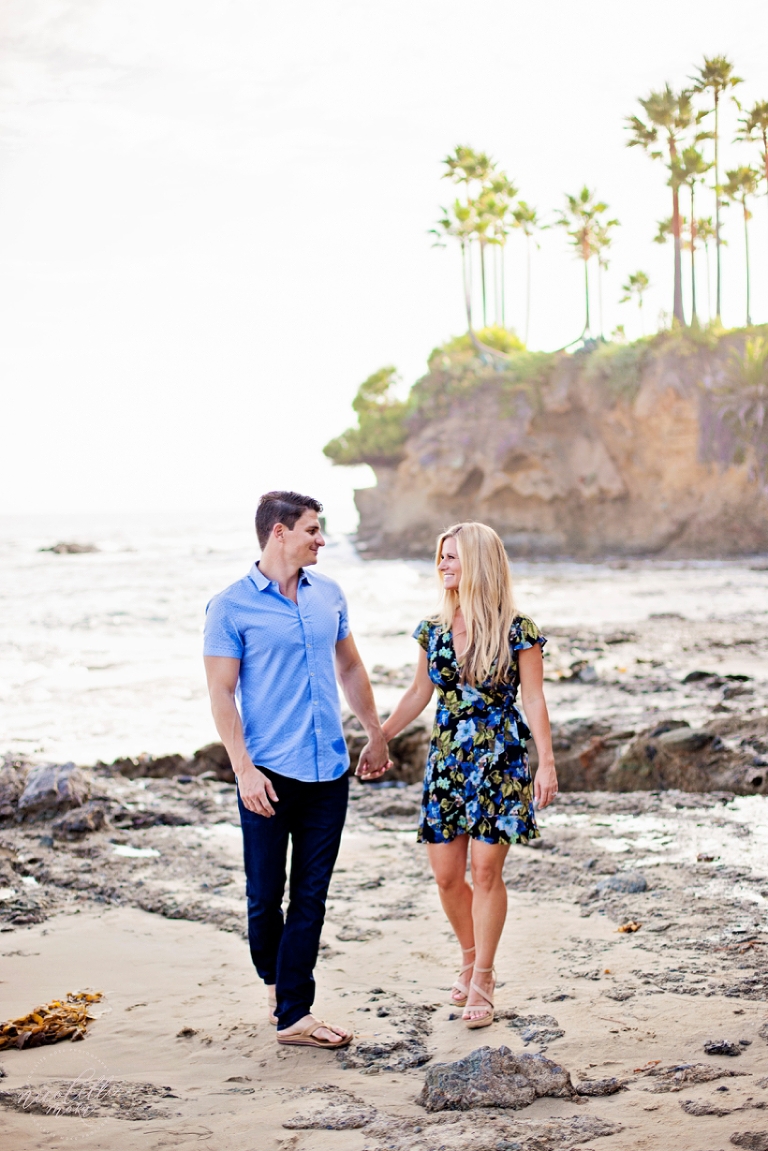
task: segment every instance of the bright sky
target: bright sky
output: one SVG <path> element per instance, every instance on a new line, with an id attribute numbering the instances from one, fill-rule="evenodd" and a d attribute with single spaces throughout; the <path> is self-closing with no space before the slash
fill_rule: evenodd
<path id="1" fill-rule="evenodd" d="M 422 373 L 429 349 L 463 327 L 458 253 L 432 249 L 427 233 L 450 194 L 439 160 L 459 142 L 491 152 L 545 218 L 586 181 L 622 221 L 603 288 L 606 334 L 618 323 L 639 335 L 636 309 L 617 303 L 627 273 L 643 268 L 654 283 L 645 308 L 650 322 L 671 303 L 671 250 L 652 244 L 656 221 L 670 211 L 663 169 L 626 144 L 623 120 L 652 86 L 683 83 L 703 54 L 729 54 L 747 83 L 739 90 L 746 102 L 768 98 L 768 7 L 763 0 L 677 4 L 664 0 L 532 4 L 501 0 L 131 0 L 5 0 L 0 11 L 0 377 L 3 394 L 0 445 L 0 513 L 253 507 L 260 490 L 280 485 L 306 490 L 326 501 L 332 529 L 352 527 L 351 488 L 371 480 L 367 469 L 331 469 L 321 446 L 351 422 L 350 402 L 360 381 L 383 364 L 395 363 L 409 385 Z M 581 272 L 558 231 L 546 232 L 534 260 L 531 347 L 553 348 L 579 335 L 583 313 Z M 738 209 L 726 212 L 725 322 L 744 322 L 744 258 Z M 768 321 L 768 204 L 761 200 L 753 224 L 753 319 Z M 508 320 L 523 327 L 523 246 L 519 235 L 509 244 Z M 757 153 L 727 145 L 724 166 L 757 161 Z M 725 134 L 732 135 L 736 112 L 727 111 Z"/>

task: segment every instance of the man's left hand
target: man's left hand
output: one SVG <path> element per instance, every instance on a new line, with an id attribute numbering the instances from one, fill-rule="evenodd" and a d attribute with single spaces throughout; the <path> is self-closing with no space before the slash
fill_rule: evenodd
<path id="1" fill-rule="evenodd" d="M 388 758 L 388 752 L 387 743 L 381 732 L 369 737 L 369 738 L 360 755 L 355 773 L 359 778 L 366 780 L 374 780 L 383 775 L 392 765 Z"/>

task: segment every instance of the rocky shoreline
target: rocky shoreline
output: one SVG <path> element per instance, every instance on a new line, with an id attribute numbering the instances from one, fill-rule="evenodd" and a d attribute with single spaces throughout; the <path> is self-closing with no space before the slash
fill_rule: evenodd
<path id="1" fill-rule="evenodd" d="M 37 764 L 7 757 L 0 772 L 0 927 L 7 964 L 46 963 L 40 1000 L 66 992 L 59 970 L 71 929 L 86 941 L 72 952 L 71 971 L 90 971 L 82 947 L 107 946 L 108 1009 L 129 1012 L 134 1032 L 115 1015 L 89 1026 L 88 1049 L 114 1059 L 114 1037 L 134 1035 L 96 1113 L 112 1126 L 111 1146 L 134 1147 L 119 1134 L 136 1123 L 230 1132 L 230 1141 L 246 1137 L 257 1101 L 274 1151 L 314 1151 L 319 1132 L 334 1131 L 335 1147 L 371 1151 L 484 1151 L 491 1148 L 549 1151 L 596 1144 L 625 1151 L 666 1145 L 760 1147 L 768 1097 L 768 800 L 768 693 L 762 670 L 768 627 L 755 615 L 749 620 L 692 622 L 673 615 L 651 618 L 626 630 L 550 629 L 546 674 L 562 790 L 556 805 L 540 814 L 542 839 L 511 849 L 505 872 L 511 916 L 499 953 L 498 1017 L 482 1049 L 445 1001 L 455 943 L 439 909 L 423 848 L 414 841 L 429 723 L 425 718 L 392 743 L 395 770 L 383 786 L 352 782 L 348 822 L 330 896 L 318 971 L 323 998 L 359 1035 L 351 1049 L 314 1061 L 274 1053 L 274 1033 L 262 1018 L 248 958 L 239 824 L 231 769 L 221 745 L 211 744 L 192 755 L 140 756 L 87 766 Z M 139 1017 L 182 948 L 198 967 L 182 996 L 171 982 L 155 1005 L 153 1039 L 165 1054 L 153 1074 Z M 0 1104 L 27 1138 L 29 1084 L 23 1052 L 9 1052 Z M 410 679 L 411 668 L 373 668 L 374 687 L 387 701 Z M 158 963 L 142 992 L 118 955 L 118 942 L 138 948 L 135 963 Z M 211 953 L 242 970 L 222 1000 Z M 363 738 L 353 718 L 345 724 L 353 761 Z M 221 1075 L 219 1087 L 199 1078 L 198 1067 Z"/>

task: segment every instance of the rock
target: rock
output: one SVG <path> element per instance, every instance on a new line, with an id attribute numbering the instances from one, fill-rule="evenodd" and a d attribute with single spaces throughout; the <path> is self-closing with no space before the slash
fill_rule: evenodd
<path id="1" fill-rule="evenodd" d="M 502 1046 L 497 1050 L 487 1047 L 479 1048 L 463 1059 L 450 1063 L 437 1064 L 427 1070 L 424 1086 L 416 1101 L 430 1111 L 456 1110 L 463 1111 L 475 1107 L 495 1107 L 517 1109 L 527 1106 L 538 1097 L 547 1096 L 573 1098 L 575 1094 L 569 1072 L 542 1055 L 514 1054 L 508 1047 Z"/>
<path id="2" fill-rule="evenodd" d="M 235 783 L 235 774 L 232 768 L 229 756 L 222 742 L 216 742 L 204 746 L 196 751 L 191 762 L 187 765 L 190 775 L 199 775 L 205 772 L 212 772 L 215 778 L 226 783 Z"/>
<path id="3" fill-rule="evenodd" d="M 757 1032 L 758 1036 L 768 1042 L 768 1022 L 761 1025 Z"/>
<path id="4" fill-rule="evenodd" d="M 734 340 L 730 334 L 706 349 L 688 341 L 683 352 L 674 332 L 652 345 L 585 349 L 581 355 L 558 355 L 531 368 L 522 357 L 484 362 L 470 349 L 437 348 L 430 358 L 428 373 L 414 386 L 398 449 L 383 456 L 372 447 L 353 458 L 372 465 L 378 484 L 354 493 L 360 517 L 357 541 L 367 557 L 428 556 L 441 525 L 462 520 L 487 522 L 501 535 L 511 556 L 567 556 L 583 560 L 601 556 L 718 557 L 768 552 L 768 490 L 735 452 L 736 441 L 725 425 L 722 404 L 703 380 L 730 379 Z M 757 423 L 750 433 L 759 452 Z"/>
<path id="5" fill-rule="evenodd" d="M 596 891 L 601 894 L 607 892 L 614 892 L 626 894 L 635 894 L 644 892 L 649 888 L 645 876 L 638 872 L 624 872 L 615 874 L 599 882 L 596 886 Z"/>
<path id="6" fill-rule="evenodd" d="M 17 804 L 17 819 L 30 820 L 40 817 L 48 817 L 83 804 L 90 793 L 90 784 L 85 775 L 72 763 L 61 765 L 41 765 L 32 767 L 27 776 L 25 786 Z"/>
<path id="7" fill-rule="evenodd" d="M 158 757 L 143 754 L 135 758 L 120 758 L 115 760 L 111 766 L 121 774 L 129 778 L 172 778 L 189 772 L 190 761 L 180 754 L 174 754 Z"/>
<path id="8" fill-rule="evenodd" d="M 706 728 L 696 729 L 671 721 L 640 733 L 618 757 L 606 772 L 604 785 L 607 790 L 620 791 L 677 789 L 689 792 L 729 791 L 738 794 L 768 794 L 768 773 L 756 775 L 747 751 L 727 747 L 720 735 L 717 719 Z M 723 726 L 723 733 L 732 725 L 727 724 Z M 739 722 L 744 728 L 744 720 L 739 718 Z"/>
<path id="9" fill-rule="evenodd" d="M 371 1070 L 395 1072 L 402 1072 L 414 1067 L 422 1066 L 431 1059 L 431 1055 L 421 1038 L 403 1038 L 395 1037 L 390 1040 L 372 1041 L 359 1041 L 352 1047 L 338 1053 L 337 1060 L 344 1069 Z"/>
<path id="10" fill-rule="evenodd" d="M 545 1014 L 543 1015 L 517 1015 L 509 1022 L 508 1026 L 520 1032 L 520 1036 L 525 1046 L 533 1042 L 541 1045 L 549 1043 L 563 1036 L 565 1032 L 553 1016 Z"/>
<path id="11" fill-rule="evenodd" d="M 93 544 L 83 544 L 75 542 L 60 542 L 50 547 L 38 549 L 41 552 L 47 552 L 57 554 L 86 554 L 95 553 L 99 551 L 98 547 Z"/>
<path id="12" fill-rule="evenodd" d="M 730 1137 L 730 1143 L 738 1147 L 746 1149 L 749 1151 L 768 1151 L 768 1131 L 756 1132 L 758 1131 L 734 1133 Z"/>
<path id="13" fill-rule="evenodd" d="M 732 1109 L 722 1107 L 702 1099 L 694 1100 L 680 1100 L 680 1106 L 687 1114 L 695 1116 L 707 1116 L 709 1115 L 721 1117 L 730 1113 Z"/>
<path id="14" fill-rule="evenodd" d="M 714 1081 L 723 1078 L 739 1077 L 746 1073 L 737 1072 L 714 1065 L 685 1063 L 664 1067 L 658 1067 L 648 1070 L 645 1074 L 654 1080 L 651 1090 L 656 1093 L 678 1092 L 691 1085 Z"/>
<path id="15" fill-rule="evenodd" d="M 0 820 L 12 818 L 15 814 L 18 801 L 24 789 L 28 768 L 9 763 L 5 763 L 0 769 Z"/>
<path id="16" fill-rule="evenodd" d="M 291 1130 L 350 1130 L 361 1129 L 372 1123 L 377 1116 L 377 1112 L 374 1108 L 343 1102 L 334 1102 L 321 1110 L 309 1115 L 298 1115 L 282 1123 L 283 1128 Z"/>
<path id="17" fill-rule="evenodd" d="M 91 801 L 78 808 L 73 809 L 56 818 L 52 824 L 52 830 L 55 835 L 62 838 L 76 838 L 101 829 L 105 823 L 105 811 L 103 805 L 97 801 Z"/>
<path id="18" fill-rule="evenodd" d="M 604 789 L 607 772 L 615 761 L 620 747 L 634 736 L 634 731 L 613 729 L 606 721 L 591 719 L 575 719 L 552 725 L 553 743 L 556 758 L 559 786 L 564 791 Z M 531 770 L 535 772 L 538 762 L 535 745 L 532 740 L 528 748 Z"/>
<path id="19" fill-rule="evenodd" d="M 580 1096 L 598 1097 L 612 1095 L 626 1089 L 627 1085 L 627 1081 L 619 1079 L 615 1077 L 592 1080 L 583 1080 L 575 1085 L 575 1090 Z"/>
<path id="20" fill-rule="evenodd" d="M 712 743 L 714 738 L 712 733 L 702 730 L 695 730 L 684 726 L 673 730 L 669 730 L 658 736 L 659 741 L 666 749 L 672 749 L 677 752 L 690 751 L 698 751 Z"/>
<path id="21" fill-rule="evenodd" d="M 724 1040 L 717 1041 L 709 1041 L 704 1044 L 704 1050 L 706 1054 L 716 1056 L 728 1056 L 733 1057 L 742 1055 L 742 1046 L 738 1043 L 734 1043 Z"/>

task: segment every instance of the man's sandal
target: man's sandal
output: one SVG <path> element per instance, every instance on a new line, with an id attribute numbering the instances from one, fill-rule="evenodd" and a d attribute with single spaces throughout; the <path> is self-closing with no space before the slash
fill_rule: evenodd
<path id="1" fill-rule="evenodd" d="M 328 1024 L 322 1021 L 313 1020 L 303 1031 L 282 1037 L 278 1031 L 277 1040 L 279 1045 L 304 1046 L 329 1049 L 339 1049 L 348 1046 L 354 1037 L 352 1033 L 338 1037 L 338 1041 L 333 1041 L 317 1038 L 315 1033 L 323 1028 L 334 1030 Z"/>
<path id="2" fill-rule="evenodd" d="M 461 976 L 474 967 L 474 961 L 464 965 L 460 969 L 459 976 L 452 985 L 450 1001 L 453 1006 L 464 1007 L 467 1001 L 469 990 L 468 986 L 461 981 Z M 462 948 L 462 954 L 475 952 L 475 947 L 467 949 Z M 459 995 L 454 995 L 457 990 Z"/>
<path id="3" fill-rule="evenodd" d="M 494 1021 L 494 1003 L 488 994 L 471 979 L 469 987 L 484 999 L 488 1006 L 478 1005 L 466 1006 L 462 1019 L 468 1029 L 477 1029 L 491 1025 Z M 475 968 L 475 972 L 484 973 L 492 972 L 494 968 L 488 969 Z M 467 1015 L 468 1011 L 478 1011 L 483 1013 L 473 1018 Z"/>
<path id="4" fill-rule="evenodd" d="M 277 1026 L 278 1022 L 278 1018 L 276 1014 L 276 1009 L 277 1003 L 276 994 L 274 989 L 270 992 L 269 987 L 267 992 L 268 1000 L 268 1020 L 271 1025 Z"/>

